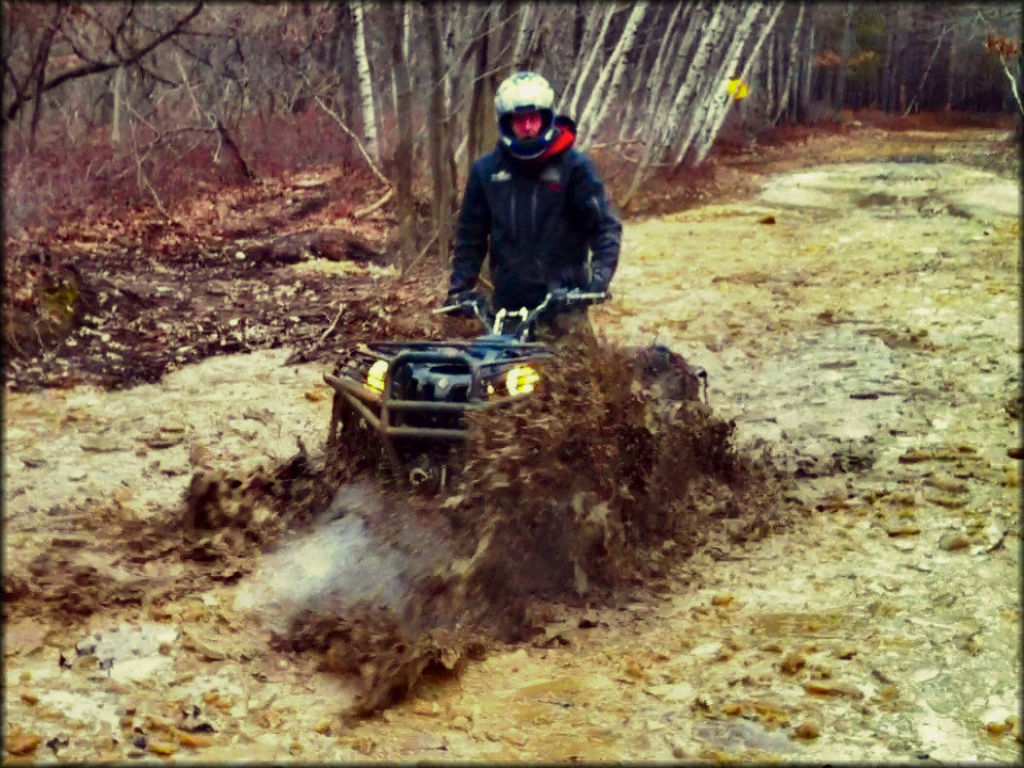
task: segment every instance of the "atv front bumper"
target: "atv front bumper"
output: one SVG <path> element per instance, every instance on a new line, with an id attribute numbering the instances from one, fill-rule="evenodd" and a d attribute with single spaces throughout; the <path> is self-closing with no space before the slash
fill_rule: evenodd
<path id="1" fill-rule="evenodd" d="M 344 418 L 341 411 L 344 402 L 374 431 L 385 440 L 406 439 L 451 442 L 466 440 L 467 432 L 465 414 L 471 411 L 500 407 L 521 400 L 524 395 L 496 392 L 492 383 L 502 374 L 515 367 L 534 366 L 538 361 L 550 358 L 551 352 L 542 344 L 520 343 L 489 347 L 478 342 L 388 342 L 374 344 L 364 349 L 370 358 L 387 361 L 387 371 L 377 389 L 369 385 L 365 374 L 357 368 L 345 368 L 336 375 L 325 374 L 324 379 L 335 391 L 332 419 L 332 437 L 334 425 Z M 449 398 L 410 398 L 408 380 L 412 375 L 440 368 L 464 383 L 456 395 Z"/>

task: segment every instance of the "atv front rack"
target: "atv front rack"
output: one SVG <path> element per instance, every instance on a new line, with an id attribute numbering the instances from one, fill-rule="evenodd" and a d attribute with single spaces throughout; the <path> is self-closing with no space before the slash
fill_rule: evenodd
<path id="1" fill-rule="evenodd" d="M 396 438 L 447 441 L 463 441 L 467 435 L 464 419 L 466 412 L 498 407 L 520 400 L 521 396 L 492 396 L 487 392 L 486 383 L 504 370 L 517 365 L 533 364 L 553 356 L 545 345 L 537 343 L 490 344 L 480 339 L 471 341 L 380 342 L 363 346 L 361 352 L 388 363 L 382 391 L 371 388 L 364 378 L 356 378 L 342 370 L 340 375 L 325 374 L 324 379 L 335 391 L 331 432 L 332 440 L 338 422 L 342 417 L 341 408 L 344 401 L 376 432 L 388 442 Z M 402 370 L 406 365 L 427 366 L 438 364 L 463 368 L 470 374 L 466 400 L 430 400 L 399 398 L 395 390 L 394 372 Z M 446 414 L 455 418 L 443 419 L 445 426 L 411 425 L 407 423 L 416 414 L 423 416 Z"/>

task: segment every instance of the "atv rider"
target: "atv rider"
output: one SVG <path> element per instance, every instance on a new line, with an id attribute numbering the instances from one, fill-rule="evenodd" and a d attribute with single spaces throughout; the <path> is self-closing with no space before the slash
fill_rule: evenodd
<path id="1" fill-rule="evenodd" d="M 576 124 L 569 117 L 554 114 L 554 91 L 546 79 L 535 72 L 517 72 L 502 82 L 494 95 L 499 137 L 497 148 L 475 161 L 471 167 L 459 217 L 451 279 L 446 306 L 479 296 L 474 289 L 484 258 L 490 251 L 490 270 L 494 288 L 492 300 L 495 308 L 514 309 L 537 306 L 549 291 L 578 289 L 587 292 L 606 292 L 618 264 L 622 225 L 606 196 L 604 186 L 591 159 L 573 146 Z M 579 333 L 593 335 L 585 306 L 576 306 L 550 317 L 537 328 L 537 339 L 551 341 Z"/>

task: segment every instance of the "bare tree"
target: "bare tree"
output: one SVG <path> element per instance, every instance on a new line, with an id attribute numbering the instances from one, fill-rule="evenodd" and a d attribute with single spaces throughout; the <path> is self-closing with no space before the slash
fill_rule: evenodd
<path id="1" fill-rule="evenodd" d="M 699 165 L 706 159 L 721 128 L 730 105 L 734 100 L 730 97 L 718 99 L 712 103 L 708 119 L 704 122 L 697 142 L 694 163 Z M 746 59 L 746 63 L 739 72 L 741 82 L 746 80 L 753 65 L 757 61 L 759 50 L 770 33 L 783 7 L 782 1 L 767 9 L 760 32 Z M 751 20 L 749 27 L 744 20 L 733 42 L 734 55 L 724 67 L 723 72 L 734 72 L 752 29 L 753 23 L 761 9 L 754 11 L 753 7 L 748 7 L 747 18 Z"/>
<path id="2" fill-rule="evenodd" d="M 133 6 L 110 8 L 119 15 L 113 30 L 95 13 L 87 7 L 58 4 L 53 7 L 40 35 L 34 39 L 30 32 L 27 37 L 31 47 L 27 56 L 15 56 L 8 46 L 18 35 L 17 29 L 12 33 L 10 27 L 25 23 L 30 25 L 36 22 L 34 15 L 21 4 L 6 4 L 5 11 L 8 28 L 5 32 L 4 79 L 12 88 L 5 90 L 3 118 L 5 124 L 12 122 L 26 105 L 31 105 L 30 146 L 34 146 L 43 104 L 43 95 L 67 83 L 123 68 L 140 65 L 145 57 L 186 30 L 190 22 L 200 14 L 204 4 L 198 3 L 189 11 L 158 29 L 139 22 Z M 93 44 L 89 46 L 82 45 L 84 35 L 74 33 L 74 25 L 69 24 L 69 14 L 74 17 L 76 25 L 80 23 L 88 28 Z M 66 52 L 56 62 L 52 59 L 59 34 L 60 45 Z M 52 61 L 60 71 L 54 74 L 48 73 Z"/>
<path id="3" fill-rule="evenodd" d="M 364 1 L 357 0 L 351 4 L 356 26 L 354 53 L 357 65 L 364 140 L 368 151 L 375 162 L 380 163 L 380 149 L 378 136 L 373 83 L 366 43 L 366 18 Z"/>
<path id="4" fill-rule="evenodd" d="M 587 55 L 577 59 L 569 76 L 559 104 L 558 109 L 570 115 L 576 115 L 579 101 L 593 65 L 604 45 L 604 39 L 612 19 L 618 10 L 614 5 L 610 4 L 603 7 L 603 14 L 599 17 L 593 14 L 589 18 L 590 22 L 584 32 L 582 49 Z"/>
<path id="5" fill-rule="evenodd" d="M 398 213 L 398 261 L 403 273 L 414 257 L 415 241 L 415 213 L 412 189 L 413 171 L 413 146 L 412 85 L 403 32 L 403 19 L 412 6 L 391 4 L 381 7 L 386 14 L 385 21 L 391 32 L 392 43 L 391 50 L 393 81 L 396 85 L 396 119 L 398 134 L 395 152 L 394 183 Z"/>
<path id="6" fill-rule="evenodd" d="M 626 66 L 628 52 L 632 47 L 639 26 L 647 10 L 648 2 L 638 2 L 633 6 L 624 28 L 613 52 L 602 68 L 601 73 L 579 120 L 581 139 L 580 146 L 584 149 L 599 128 L 609 105 L 617 96 Z"/>
<path id="7" fill-rule="evenodd" d="M 785 69 L 785 76 L 780 88 L 780 95 L 771 118 L 771 123 L 778 123 L 790 102 L 792 98 L 792 93 L 796 83 L 796 74 L 798 69 L 799 49 L 799 42 L 805 10 L 805 2 L 801 0 L 796 20 L 793 25 L 793 30 L 791 35 Z"/>
<path id="8" fill-rule="evenodd" d="M 432 181 L 432 213 L 437 234 L 438 251 L 443 261 L 447 262 L 451 240 L 453 207 L 451 201 L 456 192 L 456 180 L 453 172 L 454 160 L 451 148 L 450 120 L 447 113 L 445 99 L 445 85 L 442 22 L 443 7 L 436 3 L 425 3 L 423 8 L 426 19 L 430 68 L 430 90 L 429 109 L 432 119 L 428 120 L 429 138 L 429 174 Z"/>

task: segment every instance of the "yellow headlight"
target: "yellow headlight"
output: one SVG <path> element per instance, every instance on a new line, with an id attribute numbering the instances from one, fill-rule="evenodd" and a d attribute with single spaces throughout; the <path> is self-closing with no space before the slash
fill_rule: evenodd
<path id="1" fill-rule="evenodd" d="M 509 394 L 513 396 L 530 394 L 534 391 L 535 385 L 539 382 L 540 378 L 539 374 L 533 367 L 526 365 L 520 365 L 509 369 L 506 375 L 506 387 Z"/>
<path id="2" fill-rule="evenodd" d="M 366 376 L 366 386 L 380 394 L 384 392 L 385 377 L 388 370 L 388 362 L 385 360 L 376 360 L 370 367 Z"/>

